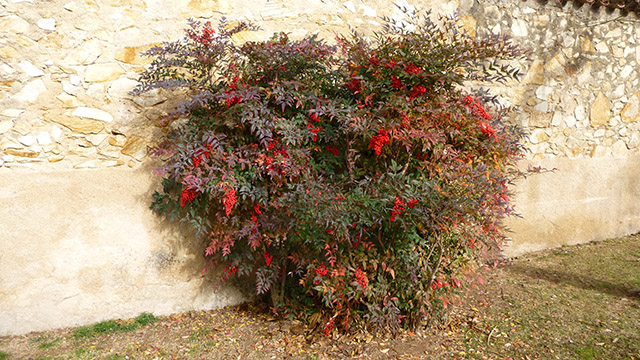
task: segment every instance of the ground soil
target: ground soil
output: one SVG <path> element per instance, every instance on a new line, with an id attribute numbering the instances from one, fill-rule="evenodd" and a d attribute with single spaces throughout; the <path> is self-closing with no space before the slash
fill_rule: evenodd
<path id="1" fill-rule="evenodd" d="M 412 332 L 405 331 L 395 337 L 374 336 L 364 333 L 323 337 L 318 330 L 295 321 L 277 320 L 254 303 L 212 311 L 183 313 L 159 318 L 148 325 L 136 326 L 133 320 L 118 320 L 98 334 L 89 327 L 49 331 L 0 338 L 0 360 L 7 359 L 348 359 L 352 358 L 387 359 L 640 359 L 640 298 L 634 289 L 640 289 L 640 236 L 634 235 L 623 238 L 545 251 L 510 260 L 506 264 L 482 272 L 484 285 L 474 290 L 465 303 L 454 308 L 444 325 Z"/>

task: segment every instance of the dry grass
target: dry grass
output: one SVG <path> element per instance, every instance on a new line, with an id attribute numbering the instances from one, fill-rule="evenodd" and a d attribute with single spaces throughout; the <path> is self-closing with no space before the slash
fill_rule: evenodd
<path id="1" fill-rule="evenodd" d="M 430 329 L 414 333 L 406 332 L 394 339 L 378 338 L 365 334 L 328 339 L 296 322 L 278 321 L 251 305 L 213 311 L 184 313 L 157 319 L 150 317 L 100 323 L 88 327 L 65 329 L 0 338 L 0 359 L 282 359 L 324 359 L 347 358 L 402 359 L 640 359 L 640 298 L 628 291 L 640 288 L 640 236 L 630 236 L 624 238 L 542 252 L 515 259 L 509 264 L 486 272 L 484 276 L 486 285 L 475 292 L 466 303 L 453 311 L 447 324 L 439 329 Z"/>

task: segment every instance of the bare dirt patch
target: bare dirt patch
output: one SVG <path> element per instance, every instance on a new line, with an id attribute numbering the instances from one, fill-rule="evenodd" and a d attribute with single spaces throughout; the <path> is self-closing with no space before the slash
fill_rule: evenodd
<path id="1" fill-rule="evenodd" d="M 323 337 L 319 331 L 295 321 L 278 320 L 256 305 L 251 304 L 211 311 L 183 313 L 164 317 L 113 321 L 82 328 L 64 329 L 0 338 L 0 359 L 305 359 L 544 359 L 640 359 L 640 297 L 631 290 L 640 289 L 640 236 L 634 236 L 541 252 L 511 260 L 508 264 L 483 272 L 485 285 L 475 290 L 464 304 L 454 309 L 443 326 L 414 332 L 405 332 L 394 338 L 378 337 L 363 333 L 331 338 Z"/>

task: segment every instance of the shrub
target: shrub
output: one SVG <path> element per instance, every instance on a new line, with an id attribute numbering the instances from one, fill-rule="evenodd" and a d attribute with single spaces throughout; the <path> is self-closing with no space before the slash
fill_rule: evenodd
<path id="1" fill-rule="evenodd" d="M 184 38 L 150 50 L 146 54 L 155 60 L 142 75 L 134 94 L 158 88 L 184 93 L 186 100 L 164 119 L 170 130 L 164 142 L 152 152 L 162 159 L 163 190 L 154 194 L 152 210 L 196 228 L 210 265 L 223 264 L 221 281 L 239 277 L 255 278 L 256 294 L 268 294 L 274 311 L 298 314 L 322 313 L 325 317 L 324 332 L 328 335 L 335 327 L 347 329 L 354 324 L 395 331 L 399 326 L 414 327 L 439 318 L 444 308 L 463 288 L 466 273 L 474 259 L 494 253 L 504 241 L 499 220 L 510 212 L 507 184 L 516 173 L 515 162 L 520 155 L 519 131 L 502 121 L 505 111 L 480 91 L 470 95 L 465 86 L 469 81 L 490 83 L 518 77 L 517 71 L 499 62 L 522 56 L 522 52 L 505 37 L 494 35 L 472 37 L 459 31 L 454 18 L 441 18 L 438 24 L 412 13 L 408 23 L 397 24 L 390 20 L 371 40 L 356 32 L 349 37 L 339 36 L 336 45 L 329 45 L 312 35 L 296 42 L 281 33 L 266 41 L 237 45 L 231 40 L 237 32 L 256 30 L 252 24 L 221 22 L 216 30 L 208 23 L 191 22 Z"/>

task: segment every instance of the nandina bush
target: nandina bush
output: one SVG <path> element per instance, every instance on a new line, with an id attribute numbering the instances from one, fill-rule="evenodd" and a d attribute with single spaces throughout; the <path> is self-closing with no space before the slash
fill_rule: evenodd
<path id="1" fill-rule="evenodd" d="M 324 334 L 354 326 L 395 331 L 400 326 L 412 328 L 440 318 L 444 308 L 464 291 L 473 261 L 493 256 L 504 241 L 500 220 L 510 212 L 507 184 L 517 172 L 515 162 L 521 154 L 518 130 L 502 121 L 505 111 L 480 92 L 470 93 L 467 85 L 516 79 L 518 72 L 500 62 L 522 56 L 522 52 L 505 37 L 494 35 L 471 37 L 457 28 L 454 18 L 441 18 L 437 24 L 414 13 L 406 24 L 389 23 L 370 39 L 356 32 L 349 37 L 339 36 L 333 46 L 313 36 L 294 41 L 281 33 L 266 41 L 237 45 L 232 39 L 237 32 L 256 30 L 252 24 L 222 22 L 214 30 L 210 23 L 191 22 L 183 39 L 154 48 L 146 54 L 155 60 L 142 75 L 135 94 L 158 88 L 170 90 L 186 99 L 166 117 L 167 139 L 153 151 L 162 161 L 163 190 L 154 194 L 152 210 L 189 224 L 198 232 L 209 267 L 221 264 L 220 282 L 242 277 L 254 280 L 256 293 L 265 297 L 276 312 L 323 318 Z"/>

